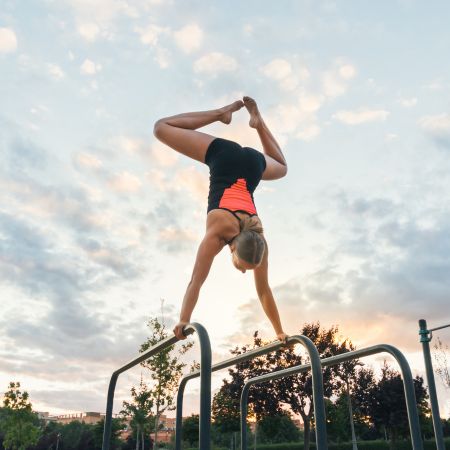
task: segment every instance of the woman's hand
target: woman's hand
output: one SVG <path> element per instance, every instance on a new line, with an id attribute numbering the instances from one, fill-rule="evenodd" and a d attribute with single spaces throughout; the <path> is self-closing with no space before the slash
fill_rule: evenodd
<path id="1" fill-rule="evenodd" d="M 287 341 L 289 337 L 286 333 L 282 332 L 277 334 L 277 339 L 284 343 L 285 344 L 287 344 Z"/>
<path id="2" fill-rule="evenodd" d="M 183 328 L 190 322 L 181 321 L 174 327 L 173 331 L 176 337 L 181 340 L 186 339 L 186 337 L 183 333 Z"/>

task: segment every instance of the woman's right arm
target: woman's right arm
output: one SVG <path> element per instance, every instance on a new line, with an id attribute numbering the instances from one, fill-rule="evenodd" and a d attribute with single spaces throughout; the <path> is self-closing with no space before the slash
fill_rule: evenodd
<path id="1" fill-rule="evenodd" d="M 175 327 L 173 331 L 176 336 L 180 339 L 186 339 L 182 332 L 183 327 L 190 322 L 192 312 L 198 300 L 200 289 L 207 277 L 214 259 L 217 254 L 221 251 L 224 246 L 224 241 L 218 237 L 217 233 L 207 232 L 199 247 L 191 279 L 186 290 L 183 301 L 181 310 L 179 323 Z"/>

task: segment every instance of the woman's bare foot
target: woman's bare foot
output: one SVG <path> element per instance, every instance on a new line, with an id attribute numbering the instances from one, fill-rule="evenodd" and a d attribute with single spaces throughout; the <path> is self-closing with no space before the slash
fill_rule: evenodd
<path id="1" fill-rule="evenodd" d="M 219 120 L 224 123 L 227 124 L 231 123 L 233 113 L 241 109 L 244 105 L 244 103 L 240 100 L 238 100 L 229 105 L 223 107 L 219 109 L 220 115 L 220 116 Z"/>
<path id="2" fill-rule="evenodd" d="M 244 95 L 243 99 L 244 105 L 248 111 L 250 115 L 249 127 L 256 128 L 262 123 L 262 118 L 259 111 L 256 103 L 255 100 L 250 97 Z"/>

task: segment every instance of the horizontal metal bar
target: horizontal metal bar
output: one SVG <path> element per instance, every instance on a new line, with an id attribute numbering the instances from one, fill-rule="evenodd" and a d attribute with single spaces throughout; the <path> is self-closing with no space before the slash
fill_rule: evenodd
<path id="1" fill-rule="evenodd" d="M 445 325 L 433 328 L 428 330 L 428 331 L 433 332 L 431 331 L 436 331 L 442 329 L 450 327 L 450 324 L 446 324 L 448 325 Z"/>
<path id="2" fill-rule="evenodd" d="M 262 347 L 257 348 L 250 351 L 215 364 L 211 367 L 211 371 L 217 371 L 240 363 L 278 350 L 290 345 L 299 343 L 303 345 L 307 351 L 311 361 L 313 377 L 314 404 L 316 424 L 316 443 L 319 450 L 327 450 L 325 411 L 323 392 L 323 384 L 322 373 L 319 354 L 313 342 L 305 336 L 301 335 L 294 335 L 287 338 L 287 342 L 275 342 Z M 200 375 L 199 370 L 183 377 L 180 382 L 177 396 L 175 450 L 180 450 L 182 438 L 181 434 L 182 424 L 182 414 L 184 390 L 186 385 L 189 380 L 196 378 Z"/>
<path id="3" fill-rule="evenodd" d="M 180 341 L 175 335 L 171 335 L 156 344 L 140 355 L 113 372 L 108 389 L 107 402 L 103 439 L 102 450 L 109 450 L 110 444 L 113 406 L 115 389 L 119 375 L 158 353 Z M 208 351 L 209 345 L 209 354 L 211 353 L 209 339 L 206 332 L 200 324 L 193 323 L 186 325 L 182 332 L 187 336 L 196 331 L 199 335 L 202 347 L 202 354 Z M 206 392 L 210 391 L 210 356 L 209 358 L 209 367 L 201 368 L 200 372 L 205 379 L 209 374 L 209 386 Z M 207 442 L 204 449 L 209 449 L 209 425 L 206 430 Z M 206 410 L 205 412 L 209 419 L 211 413 Z"/>
<path id="4" fill-rule="evenodd" d="M 417 406 L 412 375 L 408 362 L 402 353 L 396 348 L 388 344 L 379 344 L 363 349 L 353 351 L 330 357 L 321 360 L 322 367 L 339 364 L 351 360 L 383 352 L 389 353 L 396 359 L 399 364 L 403 378 L 407 409 L 412 442 L 414 450 L 422 450 L 423 446 L 421 438 L 420 425 L 417 410 Z M 241 449 L 246 450 L 246 427 L 245 427 L 247 411 L 248 395 L 250 387 L 255 384 L 277 379 L 307 371 L 312 367 L 309 363 L 304 365 L 295 366 L 285 369 L 265 374 L 251 379 L 246 382 L 242 391 L 241 398 Z"/>

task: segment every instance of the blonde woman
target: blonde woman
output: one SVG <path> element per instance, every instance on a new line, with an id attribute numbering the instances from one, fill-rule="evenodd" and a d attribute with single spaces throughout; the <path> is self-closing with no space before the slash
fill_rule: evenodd
<path id="1" fill-rule="evenodd" d="M 191 279 L 187 287 L 181 308 L 180 319 L 173 331 L 179 339 L 185 339 L 181 329 L 189 322 L 198 298 L 201 287 L 206 279 L 215 256 L 226 246 L 230 248 L 233 265 L 242 272 L 253 270 L 256 290 L 262 306 L 274 329 L 277 338 L 284 342 L 288 336 L 283 330 L 278 311 L 268 280 L 268 249 L 261 222 L 257 214 L 253 196 L 254 191 L 261 180 L 274 180 L 284 177 L 288 171 L 286 161 L 278 144 L 263 120 L 255 101 L 249 97 L 245 97 L 241 100 L 219 109 L 207 111 L 185 113 L 161 119 L 155 123 L 154 134 L 159 140 L 173 149 L 195 160 L 208 165 L 210 170 L 210 182 L 205 235 L 198 249 Z M 195 130 L 217 121 L 229 124 L 232 119 L 232 114 L 245 106 L 250 115 L 250 126 L 258 132 L 264 153 L 248 147 L 241 147 L 238 143 L 210 135 Z"/>

